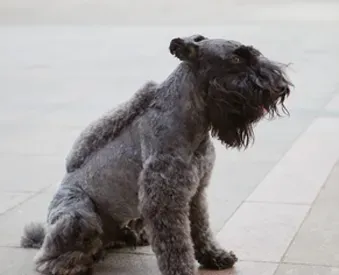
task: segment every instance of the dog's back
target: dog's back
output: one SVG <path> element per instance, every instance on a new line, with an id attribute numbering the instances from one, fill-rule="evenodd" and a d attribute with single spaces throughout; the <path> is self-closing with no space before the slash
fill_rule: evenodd
<path id="1" fill-rule="evenodd" d="M 66 169 L 68 173 L 80 168 L 85 161 L 91 154 L 99 149 L 119 135 L 124 128 L 132 123 L 136 117 L 140 116 L 147 108 L 154 98 L 157 85 L 155 82 L 149 81 L 141 88 L 140 88 L 130 100 L 113 110 L 107 113 L 86 127 L 74 143 L 71 150 L 66 159 Z"/>

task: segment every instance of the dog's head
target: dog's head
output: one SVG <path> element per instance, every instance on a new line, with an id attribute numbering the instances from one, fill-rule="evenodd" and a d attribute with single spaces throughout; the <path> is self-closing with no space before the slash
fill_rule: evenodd
<path id="1" fill-rule="evenodd" d="M 289 94 L 292 84 L 287 78 L 284 70 L 286 66 L 270 60 L 253 47 L 244 45 L 238 42 L 220 39 L 209 39 L 201 35 L 195 35 L 190 37 L 173 39 L 170 44 L 170 52 L 182 61 L 187 62 L 203 84 L 206 94 L 207 112 L 212 134 L 223 142 L 227 147 L 246 148 L 254 138 L 253 125 L 267 114 L 271 118 L 288 112 L 284 105 L 284 101 Z"/>

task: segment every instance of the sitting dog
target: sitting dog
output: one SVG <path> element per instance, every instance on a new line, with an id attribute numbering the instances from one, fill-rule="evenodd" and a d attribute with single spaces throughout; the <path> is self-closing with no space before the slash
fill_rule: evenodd
<path id="1" fill-rule="evenodd" d="M 175 38 L 170 42 L 169 51 L 181 61 L 177 68 L 160 84 L 148 82 L 130 100 L 88 126 L 76 141 L 67 159 L 66 173 L 49 206 L 46 228 L 38 223 L 26 226 L 21 246 L 41 248 L 35 258 L 37 270 L 45 274 L 60 275 L 71 275 L 90 274 L 93 265 L 105 248 L 117 245 L 145 245 L 148 240 L 156 256 L 159 269 L 163 275 L 192 275 L 196 273 L 195 260 L 207 269 L 224 269 L 232 267 L 237 260 L 235 254 L 220 247 L 214 237 L 210 228 L 206 198 L 206 189 L 209 183 L 215 159 L 215 152 L 211 138 L 218 138 L 227 148 L 247 148 L 254 139 L 253 126 L 265 116 L 273 117 L 289 113 L 283 104 L 292 86 L 285 73 L 285 66 L 269 60 L 253 47 L 234 41 L 206 38 L 200 34 L 184 38 Z"/>

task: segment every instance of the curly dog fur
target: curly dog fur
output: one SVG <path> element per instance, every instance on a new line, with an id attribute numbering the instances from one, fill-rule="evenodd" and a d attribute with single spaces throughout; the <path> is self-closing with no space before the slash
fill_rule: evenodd
<path id="1" fill-rule="evenodd" d="M 215 152 L 211 138 L 216 137 L 228 148 L 246 148 L 254 138 L 253 128 L 255 123 L 268 114 L 272 118 L 280 114 L 279 110 L 288 113 L 283 104 L 292 86 L 285 74 L 285 66 L 269 60 L 256 49 L 234 41 L 207 38 L 199 34 L 184 38 L 176 38 L 171 41 L 169 51 L 182 61 L 169 77 L 160 84 L 149 82 L 136 93 L 129 101 L 105 115 L 87 127 L 76 141 L 66 161 L 66 173 L 49 206 L 46 229 L 43 225 L 35 224 L 26 226 L 21 242 L 22 246 L 40 248 L 35 258 L 37 270 L 45 274 L 60 275 L 71 275 L 90 274 L 94 263 L 99 259 L 106 248 L 128 245 L 145 245 L 149 241 L 156 256 L 159 268 L 163 275 L 193 275 L 195 271 L 195 259 L 204 267 L 212 269 L 223 269 L 232 267 L 237 260 L 235 255 L 219 246 L 212 233 L 209 223 L 206 194 L 215 160 Z"/>

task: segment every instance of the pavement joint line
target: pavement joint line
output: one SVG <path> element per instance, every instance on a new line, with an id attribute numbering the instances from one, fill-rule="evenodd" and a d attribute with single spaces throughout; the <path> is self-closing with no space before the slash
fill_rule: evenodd
<path id="1" fill-rule="evenodd" d="M 300 230 L 305 223 L 311 212 L 317 199 L 319 198 L 321 191 L 328 181 L 332 174 L 339 160 L 336 160 L 338 161 L 334 164 L 326 178 L 324 182 L 321 186 L 319 190 L 317 195 L 312 202 L 310 207 L 307 212 L 300 224 L 293 237 L 286 248 L 286 249 L 281 258 L 280 261 L 284 262 L 284 260 L 288 252 L 296 238 Z"/>
<path id="2" fill-rule="evenodd" d="M 253 260 L 249 259 L 243 260 L 239 259 L 238 261 L 239 263 L 244 262 L 244 263 L 248 262 L 257 263 L 278 264 L 295 265 L 307 266 L 316 267 L 337 268 L 339 268 L 339 265 L 322 265 L 309 263 L 297 262 L 289 262 L 275 261 Z M 118 251 L 112 251 L 108 253 L 108 255 L 119 254 L 133 255 L 137 255 L 149 257 L 155 257 L 155 254 L 153 253 L 140 252 L 136 251 L 135 252 L 131 251 L 120 251 L 116 250 Z M 17 250 L 23 250 L 27 251 L 27 249 L 25 249 L 19 246 L 0 246 L 0 250 L 2 248 L 7 248 Z M 28 250 L 34 251 L 38 251 L 38 249 L 30 249 Z"/>
<path id="3" fill-rule="evenodd" d="M 30 191 L 26 190 L 28 191 L 24 190 L 16 191 L 8 190 L 2 189 L 4 190 L 0 190 L 0 193 L 4 193 L 19 194 L 28 194 L 30 193 L 35 194 L 35 193 L 40 191 L 41 190 L 37 191 Z M 1 180 L 0 182 L 1 184 Z"/>
<path id="4" fill-rule="evenodd" d="M 284 262 L 279 262 L 280 265 L 292 265 L 299 266 L 297 265 L 304 266 L 316 267 L 333 268 L 339 268 L 339 264 L 337 265 L 331 265 L 321 264 L 323 265 L 309 263 L 299 262 L 293 262 L 288 261 Z M 272 274 L 274 275 L 276 273 Z"/>
<path id="5" fill-rule="evenodd" d="M 288 202 L 284 202 L 276 201 L 278 202 L 268 201 L 256 201 L 246 200 L 242 202 L 245 202 L 243 203 L 260 204 L 266 204 L 281 205 L 285 205 L 302 206 L 312 206 L 312 203 L 296 203 Z"/>
<path id="6" fill-rule="evenodd" d="M 0 217 L 4 216 L 5 214 L 14 209 L 20 206 L 26 202 L 43 193 L 53 185 L 54 184 L 51 184 L 46 187 L 34 193 L 33 194 L 22 201 L 14 206 L 11 207 L 4 212 L 2 213 L 0 213 Z"/>
<path id="7" fill-rule="evenodd" d="M 336 118 L 339 117 L 339 112 L 334 112 L 326 111 L 323 113 L 319 115 L 322 117 L 332 117 Z"/>
<path id="8" fill-rule="evenodd" d="M 18 157 L 16 156 L 25 157 L 41 157 L 56 158 L 60 158 L 61 156 L 62 155 L 48 154 L 39 154 L 29 153 L 11 152 L 0 152 L 0 157 L 6 157 L 11 156 Z"/>
<path id="9" fill-rule="evenodd" d="M 283 157 L 284 157 L 288 150 L 286 151 L 285 149 L 285 151 L 276 162 L 264 175 L 262 179 L 258 185 L 254 187 L 253 188 L 246 198 L 243 200 L 241 202 L 236 208 L 232 214 L 228 217 L 220 228 L 216 233 L 215 235 L 218 235 L 222 229 L 226 226 L 229 221 L 236 213 L 239 209 L 244 203 L 249 196 L 253 193 L 258 186 L 267 176 L 276 165 L 278 165 L 278 164 Z M 300 134 L 296 136 L 296 138 L 292 140 L 290 145 L 289 148 L 290 148 L 297 139 L 306 131 L 309 126 L 310 125 L 307 125 L 305 130 L 300 133 Z M 311 125 L 313 121 L 312 119 L 312 122 L 309 124 Z"/>
<path id="10" fill-rule="evenodd" d="M 281 156 L 273 166 L 265 175 L 262 180 L 252 191 L 247 197 L 245 200 L 246 202 L 248 197 L 249 198 L 256 190 L 263 181 L 265 181 L 265 180 L 271 171 L 275 169 L 279 164 L 282 159 L 288 154 L 293 146 L 302 136 L 304 134 L 312 127 L 314 122 L 318 119 L 323 118 L 328 118 L 324 116 L 319 115 L 314 116 L 311 122 L 296 136 L 290 144 L 289 149 L 284 151 L 284 152 Z M 326 102 L 325 107 L 327 104 Z M 319 189 L 319 191 L 318 194 L 320 191 Z M 323 106 L 322 108 L 324 108 Z"/>
<path id="11" fill-rule="evenodd" d="M 309 208 L 303 219 L 302 219 L 300 224 L 293 237 L 286 247 L 286 248 L 280 259 L 280 263 L 284 259 L 287 253 L 295 239 L 302 226 L 303 226 L 311 211 L 313 207 L 312 207 L 319 195 L 323 186 L 325 185 L 333 170 L 335 165 L 334 164 L 330 172 L 327 176 L 325 181 L 323 183 L 317 194 L 317 195 L 314 199 L 311 204 L 305 204 L 310 207 Z M 316 119 L 322 118 L 322 116 L 316 116 L 312 121 L 306 128 L 306 129 L 299 134 L 291 144 L 290 149 L 296 141 L 311 127 Z M 280 159 L 267 173 L 261 182 L 264 181 L 267 176 L 280 162 L 284 157 L 290 150 L 287 150 Z M 227 222 L 226 221 L 224 225 L 222 228 L 226 226 L 228 221 L 234 216 L 239 208 L 246 202 L 251 202 L 249 201 L 244 200 L 230 217 Z M 260 184 L 260 182 L 254 189 L 252 193 L 256 190 Z M 304 204 L 297 204 L 291 203 L 289 204 L 296 205 L 306 205 Z M 279 204 L 279 202 L 275 203 L 273 201 L 273 204 Z M 264 202 L 260 202 L 260 201 L 256 203 L 266 203 Z M 250 195 L 247 197 L 250 197 L 251 193 Z M 276 270 L 274 274 L 276 274 Z M 331 101 L 330 99 L 329 102 Z M 325 106 L 327 105 L 326 103 Z"/>
<path id="12" fill-rule="evenodd" d="M 220 229 L 215 233 L 215 237 L 217 237 L 217 236 L 220 232 L 227 224 L 230 220 L 235 214 L 243 204 L 244 202 L 243 200 L 235 209 L 233 212 L 225 221 L 220 227 Z"/>
<path id="13" fill-rule="evenodd" d="M 137 255 L 152 256 L 153 256 L 154 258 L 155 254 L 150 252 L 150 253 L 139 251 L 129 251 L 125 250 L 127 251 L 116 251 L 109 253 L 112 254 L 122 254 Z"/>
<path id="14" fill-rule="evenodd" d="M 229 221 L 236 213 L 242 205 L 246 202 L 247 198 L 249 198 L 253 192 L 257 189 L 260 184 L 268 175 L 279 163 L 287 153 L 290 150 L 285 150 L 285 151 L 271 168 L 265 174 L 259 184 L 252 189 L 252 193 L 251 191 L 246 198 L 240 203 L 233 213 L 232 213 L 221 227 L 221 228 L 217 233 L 216 231 L 216 235 L 219 234 L 222 229 L 226 226 Z M 311 126 L 313 122 L 317 117 L 317 115 L 311 122 L 310 124 L 305 127 L 304 131 L 301 131 L 291 142 L 289 148 L 291 148 L 296 141 L 297 140 L 302 136 L 307 129 Z"/>
<path id="15" fill-rule="evenodd" d="M 9 208 L 5 211 L 2 213 L 0 213 L 0 217 L 5 215 L 8 212 L 12 210 L 26 202 L 37 195 L 39 193 L 34 193 L 30 196 L 27 196 L 29 197 L 19 203 Z"/>
<path id="16" fill-rule="evenodd" d="M 28 191 L 24 190 L 17 191 L 7 190 L 0 190 L 0 193 L 4 193 L 19 194 L 26 194 L 30 193 L 34 194 L 38 191 L 30 191 L 26 190 Z"/>
<path id="17" fill-rule="evenodd" d="M 26 194 L 30 193 L 35 194 L 39 193 L 41 190 L 42 189 L 36 190 L 24 190 L 16 191 L 9 189 L 0 189 L 0 193 L 7 193 L 22 194 Z M 1 184 L 3 182 L 1 181 L 0 181 Z"/>

